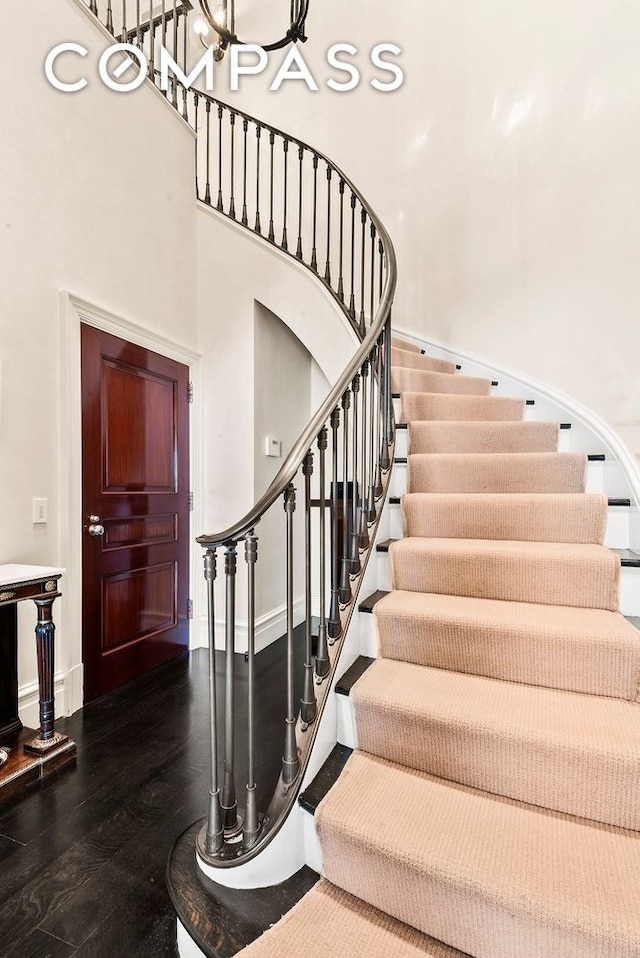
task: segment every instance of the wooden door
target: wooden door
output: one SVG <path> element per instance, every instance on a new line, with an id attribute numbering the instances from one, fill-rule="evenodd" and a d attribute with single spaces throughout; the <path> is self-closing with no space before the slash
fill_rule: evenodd
<path id="1" fill-rule="evenodd" d="M 83 654 L 85 674 L 85 702 L 106 692 L 174 656 L 188 651 L 189 507 L 188 367 L 89 326 L 81 325 L 83 464 Z"/>

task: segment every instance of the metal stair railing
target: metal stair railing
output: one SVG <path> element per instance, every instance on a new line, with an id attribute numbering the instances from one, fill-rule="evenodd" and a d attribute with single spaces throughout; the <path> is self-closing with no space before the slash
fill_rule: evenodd
<path id="1" fill-rule="evenodd" d="M 390 374 L 391 342 L 391 310 L 397 279 L 395 252 L 384 225 L 349 178 L 319 150 L 207 94 L 183 88 L 175 79 L 164 94 L 196 131 L 196 196 L 201 202 L 306 266 L 332 295 L 361 341 L 330 393 L 292 447 L 268 489 L 246 515 L 221 532 L 201 535 L 208 603 L 211 728 L 209 810 L 198 831 L 197 853 L 204 862 L 222 869 L 237 866 L 258 855 L 280 830 L 298 794 L 372 547 L 393 459 L 394 429 Z M 278 515 L 285 526 L 276 545 L 282 576 L 287 643 L 282 668 L 286 675 L 281 772 L 269 803 L 260 810 L 256 777 L 256 698 L 260 693 L 255 677 L 257 608 L 259 604 L 260 540 L 264 529 L 278 526 Z M 131 42 L 148 45 L 150 80 L 160 86 L 153 44 L 168 38 L 176 58 L 186 65 L 190 2 L 163 1 L 160 17 L 144 17 L 137 3 L 135 24 L 127 24 L 125 3 L 119 31 Z M 236 738 L 236 650 L 239 552 L 246 600 L 246 707 L 247 735 L 243 759 L 247 772 L 244 801 L 239 804 L 236 786 L 239 747 Z M 223 556 L 225 663 L 224 700 L 221 704 L 216 684 L 216 585 L 219 555 Z M 305 634 L 300 702 L 296 703 L 296 615 Z M 100 5 L 93 0 L 86 5 L 116 37 L 111 1 Z M 267 562 L 273 575 L 272 541 Z"/>

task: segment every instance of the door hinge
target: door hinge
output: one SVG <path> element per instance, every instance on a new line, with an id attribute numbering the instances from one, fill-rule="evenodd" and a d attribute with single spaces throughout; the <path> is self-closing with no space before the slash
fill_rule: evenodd
<path id="1" fill-rule="evenodd" d="M 187 383 L 187 403 L 194 403 L 194 387 L 192 382 Z"/>
<path id="2" fill-rule="evenodd" d="M 194 510 L 194 493 L 190 491 L 187 495 L 187 501 L 188 511 L 191 511 L 190 512 Z"/>
<path id="3" fill-rule="evenodd" d="M 194 609 L 193 600 L 189 598 L 187 605 L 187 618 L 189 619 L 193 619 L 194 617 Z"/>

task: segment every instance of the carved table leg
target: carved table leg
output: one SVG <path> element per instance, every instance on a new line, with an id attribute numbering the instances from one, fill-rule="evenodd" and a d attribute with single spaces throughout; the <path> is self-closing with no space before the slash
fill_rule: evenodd
<path id="1" fill-rule="evenodd" d="M 68 736 L 54 731 L 54 646 L 55 626 L 52 619 L 52 608 L 55 596 L 42 599 L 34 599 L 37 609 L 38 619 L 35 631 L 36 638 L 39 684 L 39 706 L 40 728 L 39 736 L 24 744 L 24 750 L 41 754 L 49 751 L 67 741 Z"/>

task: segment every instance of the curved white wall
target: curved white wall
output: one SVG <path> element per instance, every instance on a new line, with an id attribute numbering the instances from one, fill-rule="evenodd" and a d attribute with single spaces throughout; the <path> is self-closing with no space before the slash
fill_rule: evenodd
<path id="1" fill-rule="evenodd" d="M 389 5 L 388 0 L 325 0 L 311 5 L 308 43 L 301 49 L 322 89 L 311 94 L 302 83 L 285 83 L 279 93 L 268 93 L 266 77 L 243 79 L 238 103 L 324 149 L 357 182 L 389 228 L 397 248 L 400 270 L 395 325 L 493 358 L 553 384 L 590 407 L 611 424 L 637 456 L 640 452 L 640 378 L 636 367 L 640 349 L 640 272 L 636 266 L 640 237 L 640 140 L 637 129 L 640 74 L 637 41 L 640 31 L 640 6 L 630 0 L 435 0 Z M 358 60 L 366 68 L 366 53 L 375 42 L 394 41 L 403 48 L 404 87 L 392 94 L 376 93 L 366 85 L 372 70 L 363 68 L 363 82 L 357 91 L 339 95 L 326 89 L 325 50 L 337 41 L 350 41 L 365 51 Z M 260 13 L 255 3 L 243 22 L 250 25 Z M 283 54 L 274 54 L 271 78 Z"/>
<path id="2" fill-rule="evenodd" d="M 316 406 L 327 389 L 325 380 L 332 384 L 343 371 L 348 357 L 355 351 L 357 339 L 347 320 L 339 311 L 336 303 L 316 277 L 294 259 L 201 205 L 198 217 L 198 307 L 200 330 L 199 347 L 204 356 L 202 371 L 204 398 L 204 433 L 207 439 L 204 466 L 205 532 L 223 532 L 231 523 L 239 521 L 254 503 L 254 314 L 256 300 L 286 324 L 314 358 L 321 374 L 312 377 L 312 405 Z"/>

